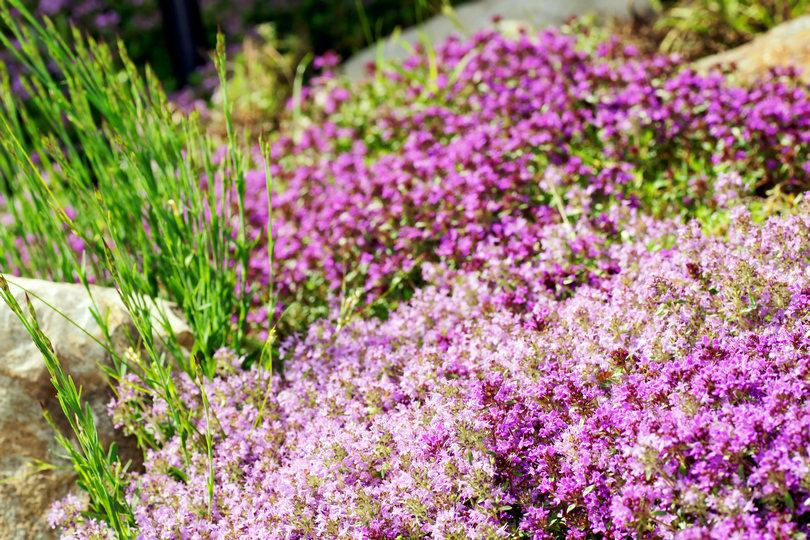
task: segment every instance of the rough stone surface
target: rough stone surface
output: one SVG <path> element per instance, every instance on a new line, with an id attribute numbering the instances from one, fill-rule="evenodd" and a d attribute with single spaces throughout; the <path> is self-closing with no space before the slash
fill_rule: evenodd
<path id="1" fill-rule="evenodd" d="M 572 16 L 593 13 L 603 16 L 627 17 L 634 11 L 641 14 L 650 12 L 652 8 L 648 0 L 479 0 L 458 6 L 454 9 L 457 22 L 444 15 L 433 17 L 418 28 L 411 28 L 401 32 L 400 39 L 412 46 L 420 41 L 419 33 L 420 29 L 432 43 L 439 43 L 452 34 L 472 34 L 492 24 L 493 17 L 497 16 L 503 19 L 499 24 L 505 31 L 520 25 L 529 29 L 538 29 L 548 25 L 558 25 Z M 365 76 L 365 65 L 377 58 L 377 46 L 372 46 L 354 55 L 343 64 L 344 73 L 351 79 L 356 80 Z M 389 38 L 385 39 L 385 58 L 401 60 L 409 55 L 405 47 Z"/>
<path id="2" fill-rule="evenodd" d="M 64 434 L 71 434 L 71 429 L 60 407 L 42 356 L 22 324 L 8 307 L 0 300 L 0 482 L 0 538 L 7 540 L 48 540 L 59 537 L 57 533 L 49 528 L 45 520 L 51 501 L 64 496 L 71 488 L 76 492 L 76 476 L 72 469 L 57 469 L 25 476 L 31 469 L 25 464 L 34 459 L 57 465 L 70 464 L 56 455 L 65 453 L 55 440 L 53 430 L 43 417 L 40 402 L 49 410 Z M 42 329 L 52 342 L 62 365 L 82 390 L 83 399 L 90 405 L 103 444 L 107 446 L 114 441 L 118 442 L 123 462 L 131 459 L 135 468 L 140 466 L 142 457 L 133 440 L 128 440 L 115 430 L 105 408 L 113 394 L 98 365 L 111 363 L 110 354 L 66 319 L 32 296 L 32 300 Z M 9 277 L 10 289 L 25 310 L 24 287 L 57 309 L 97 339 L 103 342 L 103 335 L 91 312 L 92 303 L 83 286 Z M 122 353 L 126 340 L 124 328 L 128 325 L 134 333 L 130 318 L 115 289 L 92 287 L 93 296 L 102 313 L 109 309 L 110 331 L 118 353 Z M 183 345 L 189 345 L 193 338 L 187 325 L 165 304 L 174 331 Z"/>
<path id="3" fill-rule="evenodd" d="M 735 66 L 731 73 L 738 83 L 749 84 L 763 77 L 771 67 L 786 66 L 792 63 L 803 70 L 799 78 L 803 83 L 810 84 L 810 15 L 801 17 L 780 25 L 740 47 L 698 60 L 694 65 L 699 72 L 706 72 L 714 68 Z"/>

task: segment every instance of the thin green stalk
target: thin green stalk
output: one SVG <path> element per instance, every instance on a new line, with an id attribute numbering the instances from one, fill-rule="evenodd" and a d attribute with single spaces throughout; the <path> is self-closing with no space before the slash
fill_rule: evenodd
<path id="1" fill-rule="evenodd" d="M 215 481 L 214 474 L 213 445 L 212 440 L 210 414 L 211 410 L 204 385 L 204 380 L 202 371 L 198 365 L 195 379 L 198 383 L 205 413 L 206 425 L 205 434 L 209 473 L 207 478 L 208 498 L 208 516 L 209 522 L 212 518 L 212 513 L 214 493 L 214 485 Z"/>
<path id="2" fill-rule="evenodd" d="M 293 119 L 296 124 L 299 122 L 301 115 L 303 78 L 307 66 L 313 57 L 311 53 L 307 53 L 299 63 L 296 69 L 296 74 L 293 89 Z"/>
<path id="3" fill-rule="evenodd" d="M 561 216 L 566 227 L 570 232 L 571 229 L 571 225 L 568 218 L 563 202 L 553 182 L 549 180 L 548 184 L 556 207 Z"/>
<path id="4" fill-rule="evenodd" d="M 273 178 L 270 165 L 271 159 L 271 148 L 270 143 L 260 139 L 260 146 L 262 150 L 264 162 L 266 182 L 266 188 L 268 199 L 267 247 L 269 270 L 268 297 L 268 301 L 266 305 L 266 311 L 268 319 L 268 337 L 262 352 L 261 363 L 264 359 L 264 351 L 271 343 L 273 337 L 271 333 L 274 327 L 273 320 L 275 316 L 276 301 L 274 287 L 274 255 L 275 239 L 273 233 L 273 210 L 272 206 L 273 196 Z"/>
<path id="5" fill-rule="evenodd" d="M 374 40 L 368 18 L 361 0 L 355 0 L 355 4 L 365 36 L 367 41 L 367 45 L 370 46 L 374 44 Z"/>
<path id="6" fill-rule="evenodd" d="M 29 470 L 21 474 L 5 478 L 0 481 L 0 485 L 7 483 L 50 470 L 54 470 L 58 469 L 67 470 L 72 469 L 72 467 L 66 466 L 59 466 L 36 459 L 33 459 L 25 465 L 29 468 Z"/>

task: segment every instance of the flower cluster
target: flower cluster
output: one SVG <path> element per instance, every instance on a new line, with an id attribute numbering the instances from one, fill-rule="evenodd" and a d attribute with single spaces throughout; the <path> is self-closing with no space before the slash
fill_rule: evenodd
<path id="1" fill-rule="evenodd" d="M 539 226 L 599 213 L 608 204 L 624 201 L 652 215 L 711 215 L 742 196 L 761 195 L 778 184 L 782 193 L 804 189 L 810 179 L 810 92 L 791 83 L 791 70 L 781 70 L 752 88 L 731 87 L 720 72 L 699 76 L 676 57 L 641 57 L 615 40 L 599 44 L 594 51 L 584 51 L 578 38 L 553 29 L 512 39 L 488 30 L 463 43 L 452 39 L 436 49 L 434 63 L 426 52 L 414 56 L 399 67 L 380 66 L 382 76 L 354 87 L 327 75 L 307 89 L 300 114 L 313 122 L 301 129 L 302 120 L 286 125 L 273 148 L 271 172 L 280 192 L 273 197 L 277 260 L 276 278 L 285 294 L 309 290 L 337 290 L 345 282 L 365 290 L 382 290 L 396 272 L 408 272 L 419 261 L 445 261 L 463 265 L 479 244 L 506 238 L 514 223 L 524 220 Z M 266 238 L 268 219 L 264 169 L 248 174 L 248 215 L 254 239 Z M 268 282 L 268 262 L 262 255 L 251 262 L 260 282 Z"/>
<path id="2" fill-rule="evenodd" d="M 193 454 L 183 480 L 171 471 L 185 468 L 178 439 L 148 454 L 145 473 L 131 476 L 129 492 L 142 539 L 175 538 L 577 538 L 804 538 L 810 501 L 810 291 L 810 216 L 775 219 L 756 226 L 745 209 L 736 206 L 725 238 L 706 237 L 697 224 L 653 220 L 626 206 L 610 208 L 600 220 L 572 228 L 560 223 L 520 234 L 521 242 L 495 242 L 484 247 L 489 261 L 476 270 L 457 270 L 446 264 L 425 265 L 426 287 L 384 321 L 357 321 L 342 329 L 327 321 L 312 326 L 307 336 L 285 342 L 286 370 L 273 378 L 261 419 L 257 415 L 267 388 L 267 372 L 231 370 L 204 386 L 214 417 L 214 500 L 207 500 L 207 456 Z M 544 276 L 573 269 L 573 255 L 593 274 L 564 296 Z M 198 386 L 181 376 L 183 397 L 192 409 L 203 407 Z M 524 240 L 544 244 L 541 256 L 524 257 Z M 238 366 L 240 360 L 221 352 L 222 365 Z M 608 245 L 604 235 L 620 235 L 621 241 Z M 159 422 L 164 413 L 158 404 L 151 420 Z M 128 396 L 113 409 L 126 408 Z M 78 524 L 77 538 L 87 537 Z"/>

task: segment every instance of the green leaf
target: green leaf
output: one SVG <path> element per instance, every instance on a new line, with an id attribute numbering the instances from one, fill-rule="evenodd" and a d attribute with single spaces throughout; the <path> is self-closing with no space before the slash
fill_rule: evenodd
<path id="1" fill-rule="evenodd" d="M 108 463 L 112 464 L 119 461 L 119 455 L 117 443 L 113 442 L 110 446 L 107 457 Z"/>
<path id="2" fill-rule="evenodd" d="M 168 475 L 172 477 L 176 480 L 188 484 L 188 479 L 185 473 L 181 470 L 175 466 L 171 466 L 168 471 Z"/>

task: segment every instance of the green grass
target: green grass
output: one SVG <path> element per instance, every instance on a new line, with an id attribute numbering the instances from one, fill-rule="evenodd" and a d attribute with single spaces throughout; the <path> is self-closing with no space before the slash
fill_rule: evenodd
<path id="1" fill-rule="evenodd" d="M 210 453 L 212 440 L 209 408 L 193 413 L 180 399 L 171 374 L 177 364 L 199 384 L 216 372 L 215 352 L 222 347 L 247 350 L 246 319 L 253 291 L 242 280 L 254 244 L 246 239 L 244 211 L 246 157 L 239 149 L 226 89 L 221 94 L 228 140 L 226 158 L 214 165 L 214 141 L 203 131 L 197 116 L 174 118 L 157 79 L 148 69 L 142 78 L 119 42 L 124 69 L 116 69 L 111 49 L 74 31 L 71 45 L 62 40 L 48 19 L 42 25 L 16 0 L 0 1 L 0 14 L 13 35 L 0 37 L 7 48 L 14 37 L 21 45 L 16 57 L 30 69 L 24 83 L 31 97 L 24 108 L 11 97 L 8 76 L 0 71 L 2 129 L 0 163 L 14 224 L 0 229 L 0 259 L 24 274 L 57 281 L 80 281 L 92 297 L 90 282 L 117 288 L 138 332 L 129 336 L 131 355 L 115 355 L 105 313 L 96 307 L 92 312 L 105 335 L 103 345 L 113 354 L 114 366 L 106 370 L 109 377 L 121 382 L 127 373 L 137 373 L 147 393 L 168 403 L 170 421 L 135 433 L 142 449 L 155 448 L 176 434 L 181 438 L 186 459 L 192 446 Z M 103 449 L 91 415 L 82 404 L 81 392 L 63 370 L 47 337 L 40 331 L 33 306 L 29 301 L 27 314 L 14 298 L 5 279 L 0 278 L 0 295 L 22 321 L 42 353 L 79 447 L 74 447 L 68 434 L 57 434 L 91 498 L 91 515 L 108 521 L 122 540 L 135 537 L 132 512 L 123 496 L 120 479 L 124 469 L 114 448 Z M 194 336 L 193 350 L 183 351 L 157 298 L 175 301 L 185 313 Z M 217 68 L 224 83 L 225 70 L 224 41 L 219 38 Z M 193 414 L 205 415 L 207 429 L 202 434 L 192 423 Z M 69 242 L 82 241 L 87 251 L 81 258 Z M 33 114 L 46 120 L 47 129 L 29 120 Z M 14 241 L 24 238 L 27 261 Z M 19 9 L 25 19 L 12 19 L 10 9 Z M 56 77 L 46 68 L 50 61 L 59 67 Z M 209 460 L 210 472 L 213 483 L 213 462 Z M 219 178 L 219 193 L 213 179 Z"/>
<path id="2" fill-rule="evenodd" d="M 125 298 L 163 297 L 177 302 L 187 315 L 197 341 L 193 355 L 200 361 L 207 376 L 213 375 L 212 353 L 224 346 L 242 347 L 250 292 L 237 294 L 252 247 L 244 235 L 245 157 L 239 148 L 230 118 L 227 113 L 228 156 L 216 167 L 213 161 L 213 143 L 202 130 L 197 117 L 173 119 L 159 84 L 150 72 L 142 79 L 119 44 L 125 68 L 116 71 L 108 47 L 74 35 L 75 52 L 53 32 L 48 20 L 43 28 L 31 17 L 26 26 L 18 25 L 9 17 L 8 7 L 18 4 L 13 0 L 3 6 L 2 14 L 23 46 L 18 56 L 32 72 L 25 84 L 32 96 L 30 106 L 48 120 L 49 130 L 39 131 L 28 119 L 31 113 L 8 97 L 8 77 L 2 78 L 4 134 L 0 160 L 3 175 L 10 180 L 16 205 L 8 205 L 15 218 L 15 228 L 3 232 L 0 245 L 15 267 L 44 278 L 61 281 L 88 280 L 107 285 L 117 284 Z M 68 230 L 85 244 L 89 258 L 78 264 L 63 232 Z M 13 244 L 13 238 L 25 238 L 30 261 L 26 262 Z M 200 178 L 220 178 L 226 196 L 218 196 L 213 180 L 201 189 Z M 57 79 L 45 68 L 48 59 L 56 63 L 63 78 Z M 224 44 L 220 41 L 219 69 L 224 74 Z M 29 158 L 36 152 L 42 165 L 35 167 Z M 230 105 L 225 92 L 222 107 L 228 112 Z M 38 44 L 43 44 L 48 54 L 40 55 Z M 236 238 L 232 234 L 234 221 L 238 223 Z M 180 360 L 187 372 L 192 370 L 186 361 Z"/>

